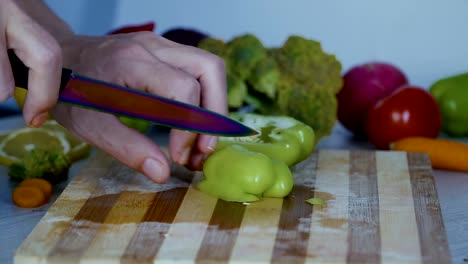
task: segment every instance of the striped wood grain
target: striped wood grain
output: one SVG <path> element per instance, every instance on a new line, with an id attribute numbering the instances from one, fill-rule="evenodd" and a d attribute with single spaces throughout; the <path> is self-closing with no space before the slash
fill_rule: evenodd
<path id="1" fill-rule="evenodd" d="M 295 185 L 291 194 L 284 199 L 268 199 L 248 205 L 221 201 L 200 192 L 190 184 L 193 174 L 174 175 L 187 183 L 187 187 L 179 187 L 157 192 L 139 192 L 129 187 L 138 185 L 142 176 L 102 154 L 97 155 L 74 179 L 16 253 L 15 263 L 139 263 L 171 263 L 177 261 L 207 263 L 269 263 L 320 263 L 324 262 L 345 263 L 446 263 L 451 261 L 434 183 L 427 157 L 419 154 L 407 154 L 402 152 L 334 151 L 317 151 L 308 159 L 294 168 Z M 326 205 L 308 205 L 305 200 L 312 197 L 320 198 L 327 201 Z M 195 182 L 200 179 L 201 174 L 195 174 Z M 108 193 L 109 187 L 117 192 Z"/>

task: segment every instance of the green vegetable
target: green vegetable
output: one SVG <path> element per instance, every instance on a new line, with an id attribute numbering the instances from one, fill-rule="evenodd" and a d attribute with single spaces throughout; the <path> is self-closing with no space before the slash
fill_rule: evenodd
<path id="1" fill-rule="evenodd" d="M 252 70 L 247 80 L 248 83 L 252 89 L 261 94 L 272 100 L 276 98 L 276 92 L 278 81 L 280 77 L 280 72 L 274 58 L 265 56 L 265 57 L 258 61 Z"/>
<path id="2" fill-rule="evenodd" d="M 290 116 L 312 127 L 315 132 L 315 138 L 317 142 L 323 137 L 330 134 L 336 122 L 337 116 L 337 102 L 336 95 L 341 88 L 343 83 L 341 75 L 341 64 L 334 56 L 323 51 L 319 42 L 299 36 L 290 36 L 281 47 L 264 47 L 260 40 L 251 34 L 244 34 L 226 42 L 213 38 L 204 39 L 198 46 L 223 58 L 225 62 L 228 75 L 235 79 L 228 82 L 228 96 L 232 113 L 237 111 L 247 104 L 254 108 L 255 113 L 270 115 L 281 115 Z M 247 95 L 240 89 L 242 81 L 247 85 Z"/>
<path id="3" fill-rule="evenodd" d="M 305 124 L 293 118 L 284 116 L 267 116 L 255 114 L 246 114 L 242 115 L 237 115 L 237 119 L 244 124 L 261 132 L 257 135 L 248 137 L 219 137 L 217 149 L 221 149 L 234 144 L 243 146 L 251 151 L 263 153 L 271 158 L 281 161 L 291 166 L 305 159 L 310 155 L 314 148 L 315 137 L 313 129 Z"/>
<path id="4" fill-rule="evenodd" d="M 460 137 L 468 136 L 468 73 L 464 73 L 439 80 L 432 85 L 429 90 L 431 92 L 438 104 L 442 115 L 442 131 L 451 136 Z"/>
<path id="5" fill-rule="evenodd" d="M 215 38 L 207 37 L 209 38 L 206 38 L 201 41 L 200 42 L 197 47 L 201 49 L 203 49 L 221 57 L 224 57 L 226 53 L 226 49 L 225 42 L 222 40 Z"/>
<path id="6" fill-rule="evenodd" d="M 242 80 L 230 73 L 227 73 L 227 83 L 228 89 L 227 93 L 228 101 L 228 106 L 232 108 L 233 107 L 241 107 L 244 101 L 244 99 L 247 94 L 247 87 L 244 81 Z"/>
<path id="7" fill-rule="evenodd" d="M 228 43 L 227 42 L 225 60 L 227 71 L 232 73 L 236 76 L 243 80 L 247 79 L 257 63 L 261 60 L 266 57 L 266 49 L 258 38 L 251 34 L 243 34 L 245 35 L 238 36 L 234 38 Z"/>
<path id="8" fill-rule="evenodd" d="M 54 149 L 31 149 L 22 160 L 11 165 L 8 174 L 12 181 L 21 181 L 26 179 L 39 178 L 47 180 L 53 184 L 65 181 L 68 177 L 68 171 L 71 165 L 71 162 L 67 155 L 60 150 Z"/>
<path id="9" fill-rule="evenodd" d="M 314 129 L 317 140 L 325 136 L 330 134 L 336 122 L 337 108 L 337 102 L 336 95 L 341 88 L 343 83 L 341 75 L 341 65 L 334 55 L 327 54 L 323 51 L 319 42 L 298 36 L 290 36 L 281 48 L 277 49 L 274 54 L 281 73 L 277 88 L 278 92 L 276 101 L 278 112 L 281 114 L 291 116 L 309 125 Z"/>
<path id="10" fill-rule="evenodd" d="M 326 205 L 326 202 L 324 200 L 317 198 L 309 198 L 311 199 L 306 199 L 308 200 L 304 201 L 312 205 Z"/>
<path id="11" fill-rule="evenodd" d="M 130 127 L 135 129 L 142 133 L 146 133 L 150 127 L 151 125 L 151 123 L 142 120 L 120 116 L 119 118 L 121 122 L 125 124 Z"/>
<path id="12" fill-rule="evenodd" d="M 266 155 L 261 153 L 251 151 L 239 145 L 230 145 L 212 154 L 206 161 L 203 168 L 205 178 L 197 184 L 197 188 L 208 194 L 227 201 L 240 202 L 251 202 L 259 200 L 262 197 L 272 197 L 279 198 L 287 196 L 293 188 L 293 176 L 287 165 L 283 162 L 272 159 Z"/>

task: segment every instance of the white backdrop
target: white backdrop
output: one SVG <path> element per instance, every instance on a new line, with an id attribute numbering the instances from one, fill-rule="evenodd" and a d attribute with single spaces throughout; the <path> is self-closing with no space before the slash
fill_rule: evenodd
<path id="1" fill-rule="evenodd" d="M 73 26 L 76 32 L 86 34 L 102 34 L 117 26 L 153 21 L 157 23 L 156 32 L 160 33 L 175 27 L 191 27 L 225 39 L 247 32 L 254 33 L 268 46 L 280 45 L 289 34 L 298 34 L 320 41 L 326 51 L 336 54 L 346 70 L 353 65 L 373 60 L 387 61 L 396 64 L 404 70 L 412 83 L 426 88 L 438 78 L 468 70 L 468 1 L 464 0 L 330 0 L 326 1 L 308 0 L 170 0 L 165 1 L 145 0 L 47 0 L 51 7 Z"/>

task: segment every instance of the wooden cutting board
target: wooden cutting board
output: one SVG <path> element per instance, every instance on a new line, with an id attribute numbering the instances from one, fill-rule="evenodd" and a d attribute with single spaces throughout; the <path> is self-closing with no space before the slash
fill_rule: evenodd
<path id="1" fill-rule="evenodd" d="M 15 257 L 15 263 L 169 263 L 176 262 L 222 263 L 226 262 L 257 263 L 273 262 L 278 263 L 450 263 L 450 255 L 433 176 L 427 155 L 400 152 L 323 150 L 315 153 L 305 161 L 294 167 L 295 185 L 291 194 L 285 199 L 266 199 L 251 204 L 233 203 L 215 199 L 195 189 L 191 183 L 203 176 L 189 172 L 179 167 L 174 167 L 171 182 L 165 185 L 158 185 L 99 151 L 72 181 L 17 251 Z M 327 205 L 310 205 L 304 201 L 313 196 L 327 201 Z"/>

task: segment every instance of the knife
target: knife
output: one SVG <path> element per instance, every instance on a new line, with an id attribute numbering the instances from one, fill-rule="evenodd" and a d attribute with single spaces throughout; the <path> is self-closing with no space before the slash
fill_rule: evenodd
<path id="1" fill-rule="evenodd" d="M 236 137 L 243 136 L 248 136 L 258 134 L 258 132 L 233 119 L 206 109 L 178 101 L 148 93 L 138 90 L 98 80 L 74 73 L 71 69 L 62 68 L 61 82 L 58 102 L 77 106 L 94 110 L 147 121 L 153 123 L 183 130 L 204 134 Z M 23 63 L 15 54 L 13 50 L 8 50 L 8 54 L 14 77 L 16 87 L 27 89 L 28 85 L 28 73 L 29 69 Z"/>

